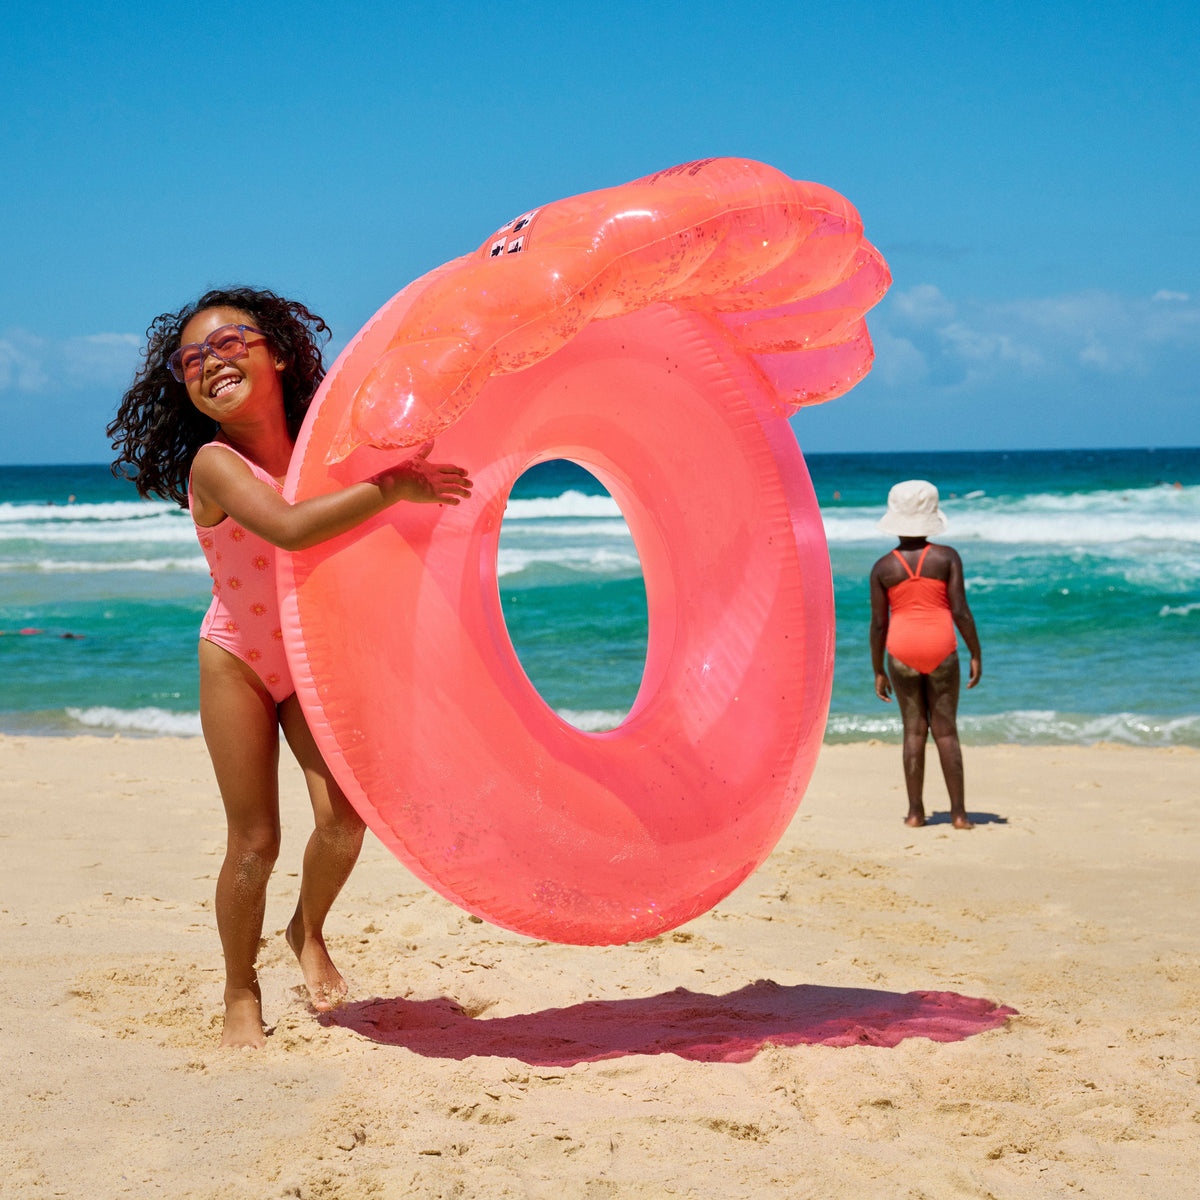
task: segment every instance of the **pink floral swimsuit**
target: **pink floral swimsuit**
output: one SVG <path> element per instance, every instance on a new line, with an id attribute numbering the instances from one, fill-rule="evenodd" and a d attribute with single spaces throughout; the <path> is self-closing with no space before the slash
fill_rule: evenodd
<path id="1" fill-rule="evenodd" d="M 203 620 L 199 635 L 237 656 L 255 672 L 277 705 L 295 692 L 283 642 L 274 567 L 278 549 L 227 517 L 210 527 L 196 526 L 196 532 L 213 578 L 213 600 Z M 217 440 L 209 444 L 221 446 L 243 459 L 256 477 L 282 493 L 282 486 L 271 476 L 225 441 Z M 193 506 L 189 481 L 189 512 Z"/>

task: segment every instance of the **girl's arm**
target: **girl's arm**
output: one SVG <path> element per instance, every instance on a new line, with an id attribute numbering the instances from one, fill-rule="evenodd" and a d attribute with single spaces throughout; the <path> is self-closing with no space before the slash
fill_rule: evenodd
<path id="1" fill-rule="evenodd" d="M 870 581 L 871 613 L 870 628 L 870 645 L 876 692 L 879 699 L 890 702 L 891 698 L 890 681 L 885 670 L 884 656 L 889 625 L 889 612 L 886 589 L 882 584 L 880 566 L 878 562 L 872 570 Z"/>
<path id="2" fill-rule="evenodd" d="M 947 596 L 953 618 L 967 645 L 970 655 L 970 669 L 967 687 L 971 688 L 977 685 L 981 677 L 981 648 L 973 616 L 966 599 L 961 558 L 953 549 L 946 547 L 949 552 L 949 574 L 947 580 Z"/>
<path id="3" fill-rule="evenodd" d="M 450 464 L 431 464 L 426 460 L 432 444 L 407 461 L 368 480 L 328 494 L 290 504 L 272 488 L 257 478 L 240 458 L 217 447 L 202 447 L 194 461 L 191 477 L 194 507 L 206 526 L 216 524 L 226 515 L 273 545 L 286 550 L 303 550 L 351 529 L 400 500 L 456 505 L 471 492 L 472 483 L 464 469 Z"/>

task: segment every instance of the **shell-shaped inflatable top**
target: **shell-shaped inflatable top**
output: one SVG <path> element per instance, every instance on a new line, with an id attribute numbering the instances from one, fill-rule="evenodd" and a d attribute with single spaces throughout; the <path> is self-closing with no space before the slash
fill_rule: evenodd
<path id="1" fill-rule="evenodd" d="M 362 445 L 393 450 L 425 443 L 455 423 L 491 376 L 523 370 L 559 350 L 589 324 L 660 303 L 705 314 L 723 325 L 726 339 L 754 361 L 778 396 L 782 414 L 841 395 L 868 372 L 874 355 L 863 316 L 885 293 L 891 278 L 879 252 L 863 236 L 859 213 L 841 195 L 818 184 L 794 181 L 772 167 L 751 160 L 718 158 L 676 166 L 634 182 L 546 204 L 505 224 L 476 251 L 436 269 L 404 289 L 407 304 L 384 307 L 376 321 L 398 314 L 384 354 L 359 365 L 352 347 L 344 357 L 338 387 L 354 391 L 328 453 L 329 463 L 342 461 Z"/>

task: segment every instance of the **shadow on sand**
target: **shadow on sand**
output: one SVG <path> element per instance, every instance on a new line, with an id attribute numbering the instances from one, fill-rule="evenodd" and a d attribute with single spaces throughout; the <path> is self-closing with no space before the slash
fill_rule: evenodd
<path id="1" fill-rule="evenodd" d="M 892 1046 L 911 1036 L 950 1043 L 1004 1025 L 1015 1009 L 948 992 L 896 992 L 811 985 L 782 986 L 766 979 L 724 995 L 699 994 L 683 988 L 645 998 L 591 1001 L 569 1007 L 488 1019 L 469 1016 L 450 998 L 416 1001 L 388 997 L 348 1003 L 321 1018 L 322 1024 L 346 1027 L 377 1043 L 402 1046 L 424 1056 L 461 1060 L 475 1055 L 515 1058 L 534 1066 L 567 1066 L 636 1054 L 671 1053 L 694 1061 L 749 1062 L 765 1045 Z"/>
<path id="2" fill-rule="evenodd" d="M 970 821 L 976 825 L 995 824 L 1008 825 L 1008 819 L 997 814 L 985 812 L 972 812 L 968 811 L 967 815 Z M 942 824 L 951 825 L 952 818 L 949 812 L 938 812 L 927 816 L 925 827 Z"/>

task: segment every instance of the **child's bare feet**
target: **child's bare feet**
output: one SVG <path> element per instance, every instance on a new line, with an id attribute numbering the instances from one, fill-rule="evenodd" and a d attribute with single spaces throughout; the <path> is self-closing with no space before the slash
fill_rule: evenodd
<path id="1" fill-rule="evenodd" d="M 295 915 L 286 929 L 286 938 L 300 964 L 312 1007 L 319 1012 L 331 1011 L 339 1006 L 348 993 L 348 985 L 330 959 L 322 938 L 318 935 L 305 936 L 301 922 Z"/>
<path id="2" fill-rule="evenodd" d="M 965 814 L 953 815 L 952 821 L 954 829 L 965 830 L 969 830 L 975 827 Z"/>
<path id="3" fill-rule="evenodd" d="M 227 985 L 225 989 L 225 1014 L 220 1047 L 225 1048 L 258 1050 L 266 1045 L 265 1033 L 263 1028 L 260 991 L 257 982 L 248 987 L 235 987 Z"/>
<path id="4" fill-rule="evenodd" d="M 906 826 L 913 827 L 923 827 L 927 821 L 923 811 L 910 811 L 904 822 Z"/>

